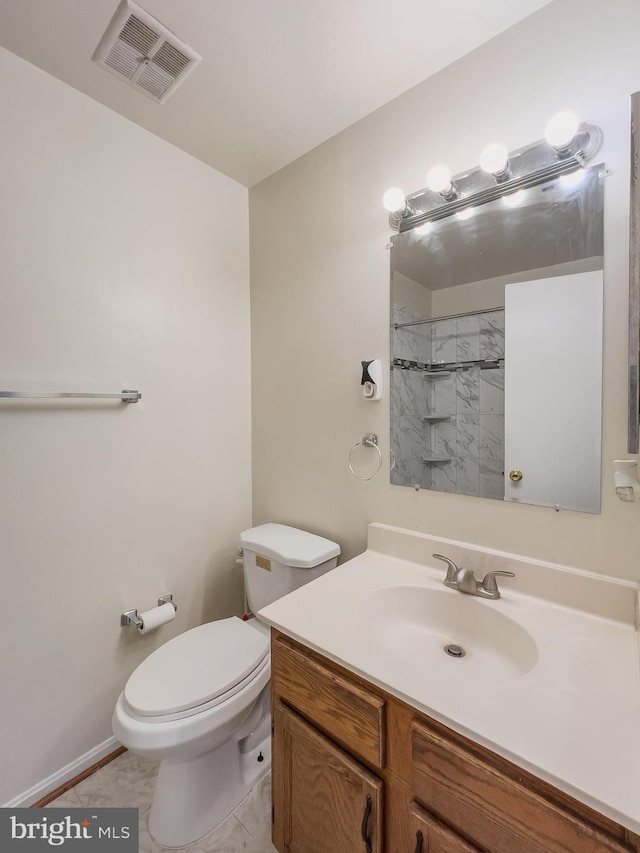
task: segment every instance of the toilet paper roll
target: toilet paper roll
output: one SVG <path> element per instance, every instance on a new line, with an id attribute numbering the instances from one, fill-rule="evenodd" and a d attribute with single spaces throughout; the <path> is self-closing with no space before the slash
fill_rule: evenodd
<path id="1" fill-rule="evenodd" d="M 138 631 L 143 634 L 147 633 L 171 621 L 175 618 L 176 612 L 174 605 L 170 602 L 166 603 L 139 614 L 139 618 L 142 620 L 142 625 L 138 627 Z"/>

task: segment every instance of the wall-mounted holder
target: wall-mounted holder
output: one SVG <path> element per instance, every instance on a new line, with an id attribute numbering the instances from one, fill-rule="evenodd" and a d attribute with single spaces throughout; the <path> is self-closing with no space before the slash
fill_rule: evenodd
<path id="1" fill-rule="evenodd" d="M 383 459 L 381 450 L 378 443 L 378 438 L 377 434 L 364 434 L 361 441 L 356 442 L 352 447 L 348 456 L 348 463 L 350 471 L 357 479 L 367 481 L 372 479 L 378 474 L 381 469 Z M 378 454 L 378 464 L 375 471 L 369 477 L 361 477 L 354 469 L 352 463 L 352 456 L 354 451 L 360 446 L 375 448 Z"/>
<path id="2" fill-rule="evenodd" d="M 125 612 L 121 614 L 120 620 L 120 624 L 122 627 L 132 625 L 136 627 L 141 628 L 143 624 L 142 620 L 139 618 L 137 609 L 132 609 Z"/>
<path id="3" fill-rule="evenodd" d="M 636 502 L 640 496 L 640 481 L 638 478 L 637 460 L 614 460 L 614 479 L 616 495 L 622 502 Z"/>
<path id="4" fill-rule="evenodd" d="M 366 400 L 379 400 L 382 398 L 383 382 L 383 374 L 382 363 L 380 359 L 373 359 L 371 360 L 365 360 L 361 361 L 362 371 L 361 385 L 363 389 L 363 395 Z"/>
<path id="5" fill-rule="evenodd" d="M 137 609 L 131 609 L 121 614 L 120 619 L 120 625 L 123 627 L 132 625 L 140 631 L 145 630 L 145 624 L 144 620 L 139 613 Z M 158 597 L 157 608 L 167 604 L 171 604 L 175 613 L 177 610 L 177 605 L 173 602 L 173 598 L 172 594 L 166 594 Z M 151 611 L 147 611 L 149 614 Z"/>

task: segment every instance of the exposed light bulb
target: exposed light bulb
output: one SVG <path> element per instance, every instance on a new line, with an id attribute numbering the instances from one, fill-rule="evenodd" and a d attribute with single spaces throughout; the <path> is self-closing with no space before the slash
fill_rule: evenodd
<path id="1" fill-rule="evenodd" d="M 456 217 L 460 220 L 465 220 L 469 219 L 473 216 L 475 212 L 475 208 L 471 207 L 468 207 L 463 209 L 456 213 Z"/>
<path id="2" fill-rule="evenodd" d="M 432 229 L 432 222 L 427 222 L 415 228 L 415 232 L 420 235 L 425 235 L 430 233 Z"/>
<path id="3" fill-rule="evenodd" d="M 385 192 L 383 196 L 383 206 L 391 213 L 396 213 L 404 210 L 406 206 L 405 194 L 399 187 L 392 187 Z"/>
<path id="4" fill-rule="evenodd" d="M 578 130 L 580 122 L 576 115 L 570 111 L 562 111 L 553 116 L 546 125 L 545 136 L 546 141 L 557 150 L 566 149 L 572 142 Z"/>
<path id="5" fill-rule="evenodd" d="M 502 197 L 503 204 L 508 207 L 513 207 L 517 206 L 522 203 L 526 195 L 525 190 L 522 189 L 515 192 L 506 195 Z"/>
<path id="6" fill-rule="evenodd" d="M 563 187 L 575 187 L 582 183 L 585 177 L 586 173 L 583 168 L 579 168 L 574 171 L 560 176 L 560 182 Z"/>
<path id="7" fill-rule="evenodd" d="M 431 168 L 427 174 L 426 179 L 426 186 L 432 191 L 443 195 L 447 195 L 452 191 L 453 187 L 451 179 L 451 173 L 448 167 L 443 165 L 439 165 Z"/>
<path id="8" fill-rule="evenodd" d="M 482 170 L 492 175 L 497 176 L 501 175 L 507 170 L 509 161 L 508 156 L 508 152 L 505 146 L 500 144 L 490 144 L 484 148 L 480 156 L 480 166 Z"/>

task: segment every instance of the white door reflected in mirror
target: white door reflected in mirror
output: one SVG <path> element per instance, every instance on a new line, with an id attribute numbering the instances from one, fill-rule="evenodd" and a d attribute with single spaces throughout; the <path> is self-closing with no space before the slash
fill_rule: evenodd
<path id="1" fill-rule="evenodd" d="M 505 290 L 505 421 L 510 426 L 505 432 L 505 470 L 520 469 L 528 474 L 520 480 L 505 475 L 505 499 L 595 513 L 600 511 L 603 283 L 603 270 L 506 285 Z"/>

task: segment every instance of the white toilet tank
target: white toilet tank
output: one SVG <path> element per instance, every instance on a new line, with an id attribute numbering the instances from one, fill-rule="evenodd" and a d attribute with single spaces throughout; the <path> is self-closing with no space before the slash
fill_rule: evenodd
<path id="1" fill-rule="evenodd" d="M 336 566 L 340 548 L 336 543 L 308 532 L 277 523 L 267 523 L 242 532 L 239 540 L 242 548 L 246 595 L 251 612 L 257 614 L 260 609 L 332 569 Z"/>

